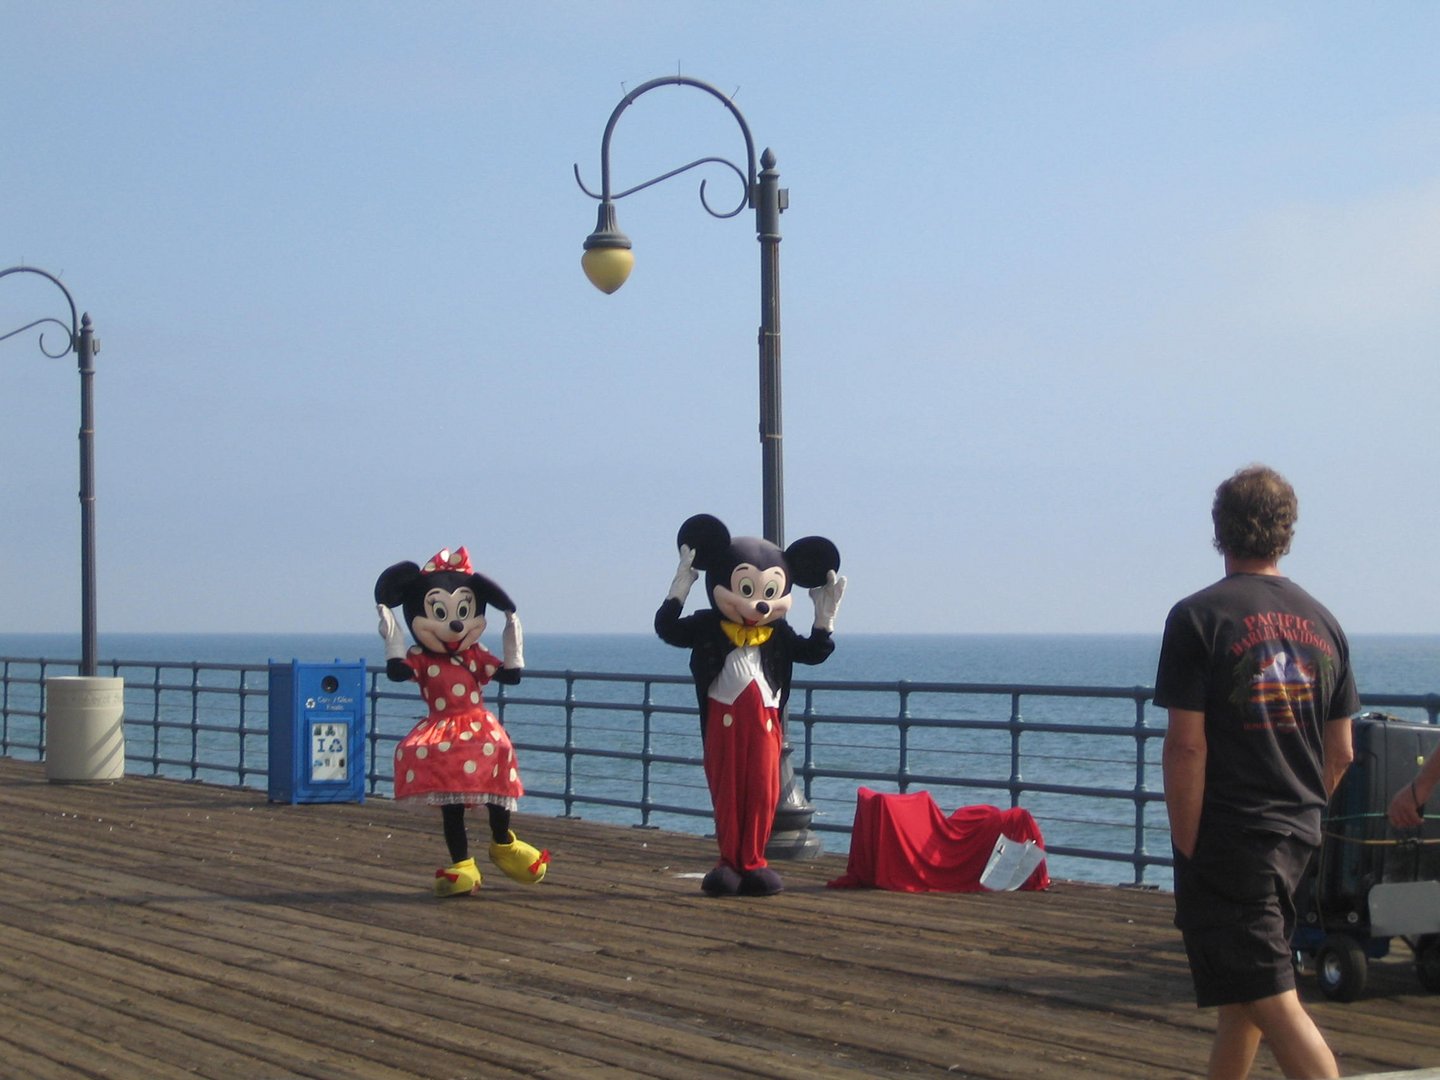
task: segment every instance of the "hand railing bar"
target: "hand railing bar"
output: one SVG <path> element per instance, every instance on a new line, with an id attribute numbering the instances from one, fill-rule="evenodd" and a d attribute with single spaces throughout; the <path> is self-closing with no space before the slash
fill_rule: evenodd
<path id="1" fill-rule="evenodd" d="M 792 686 L 798 688 L 853 693 L 898 693 L 902 685 L 912 694 L 942 694 L 946 695 L 1008 697 L 1016 692 L 1024 696 L 1103 698 L 1132 699 L 1135 692 L 1135 687 L 1087 686 L 1054 684 L 1008 683 L 927 682 L 910 680 L 874 681 L 827 681 L 808 679 L 794 679 Z"/>
<path id="2" fill-rule="evenodd" d="M 1072 814 L 1046 814 L 1047 826 L 1076 825 L 1111 833 L 1123 832 L 1129 834 L 1132 830 L 1132 824 L 1126 820 L 1097 817 L 1076 816 Z"/>
<path id="3" fill-rule="evenodd" d="M 525 800 L 547 801 L 586 806 L 605 806 L 622 809 L 638 809 L 633 800 L 626 800 L 602 796 L 568 796 L 562 792 L 542 789 L 527 789 Z M 699 818 L 708 818 L 712 816 L 711 810 L 683 806 L 658 803 L 653 807 L 654 813 Z M 575 816 L 572 805 L 562 816 L 568 818 Z"/>
<path id="4" fill-rule="evenodd" d="M 149 775 L 159 775 L 158 766 L 169 766 L 187 770 L 196 769 L 228 775 L 233 775 L 234 769 L 232 765 L 223 763 L 177 757 L 163 757 L 152 759 L 143 755 L 132 755 L 126 754 L 126 762 L 137 762 L 156 765 L 150 771 Z M 247 770 L 255 776 L 268 777 L 268 770 L 255 768 Z M 199 782 L 196 778 L 192 777 L 185 782 Z M 255 785 L 245 784 L 237 786 L 254 787 Z"/>
<path id="5" fill-rule="evenodd" d="M 1149 790 L 1138 795 L 1129 789 L 1046 783 L 1033 781 L 1021 785 L 1021 791 L 1032 794 L 1067 795 L 1125 801 L 1140 798 L 1146 802 L 1161 802 L 1164 798 L 1163 792 Z M 909 778 L 914 786 L 986 789 L 1000 791 L 1010 789 L 1005 779 L 971 777 L 937 774 L 915 774 Z M 869 770 L 833 769 L 818 767 L 815 771 L 817 778 L 854 780 L 881 783 L 893 780 L 892 774 Z"/>
<path id="6" fill-rule="evenodd" d="M 263 672 L 268 669 L 265 665 L 203 661 L 178 661 L 126 659 L 111 659 L 101 662 L 103 666 L 110 668 L 116 674 L 123 677 L 125 671 L 133 669 L 144 670 L 188 671 L 196 667 L 212 671 L 237 672 Z M 77 661 L 64 661 L 72 665 Z"/>
<path id="7" fill-rule="evenodd" d="M 1070 734 L 1077 735 L 1104 735 L 1133 739 L 1137 733 L 1130 725 L 1074 723 L 1026 720 L 1023 728 L 1030 733 Z M 912 716 L 909 721 L 909 727 L 943 730 L 986 732 L 1010 732 L 1013 726 L 1013 720 L 992 720 L 961 718 L 925 718 Z M 871 726 L 884 729 L 894 727 L 893 721 L 888 717 L 832 714 L 815 715 L 815 723 L 839 726 Z M 1164 729 L 1146 727 L 1145 739 L 1164 738 Z"/>
<path id="8" fill-rule="evenodd" d="M 693 679 L 687 675 L 670 675 L 666 674 L 583 671 L 576 671 L 568 669 L 535 669 L 527 667 L 524 671 L 524 683 L 537 681 L 616 682 L 624 683 L 651 680 L 658 684 L 685 686 L 693 686 Z"/>
<path id="9" fill-rule="evenodd" d="M 235 724 L 217 724 L 206 722 L 198 722 L 193 724 L 188 721 L 174 720 L 135 720 L 127 719 L 124 721 L 127 732 L 133 729 L 144 730 L 155 729 L 161 731 L 182 731 L 188 734 L 193 731 L 211 734 L 234 735 L 239 732 Z M 244 734 L 248 737 L 263 737 L 268 735 L 268 729 L 249 728 Z"/>
<path id="10" fill-rule="evenodd" d="M 611 702 L 586 700 L 576 697 L 573 703 L 574 709 L 589 712 L 610 712 L 634 714 L 642 710 L 641 701 L 621 702 Z M 522 698 L 512 694 L 506 697 L 512 708 L 556 708 L 561 704 L 557 698 Z M 684 716 L 694 719 L 696 712 L 693 697 L 690 706 L 655 703 L 650 707 L 653 715 Z M 698 722 L 695 729 L 698 733 Z"/>
<path id="11" fill-rule="evenodd" d="M 1063 845 L 1054 845 L 1046 844 L 1047 856 L 1071 857 L 1111 862 L 1129 862 L 1136 857 L 1127 852 Z M 1166 856 L 1146 855 L 1139 859 L 1145 867 L 1173 867 L 1173 858 Z"/>
<path id="12" fill-rule="evenodd" d="M 641 763 L 647 760 L 645 753 L 639 750 L 625 750 L 601 748 L 577 747 L 565 755 L 570 759 L 580 758 L 618 760 Z M 697 768 L 703 768 L 703 759 L 696 756 L 657 754 L 649 755 L 648 760 L 658 764 L 693 766 Z M 511 740 L 516 751 L 539 754 L 555 754 L 563 751 L 553 744 L 536 743 L 525 741 Z"/>
<path id="13" fill-rule="evenodd" d="M 1134 698 L 1138 691 L 1152 697 L 1151 688 L 1037 684 L 917 682 L 906 680 L 906 684 L 912 693 L 938 693 L 953 696 L 1007 696 L 1017 691 L 1024 696 L 1107 698 Z M 683 675 L 649 675 L 641 673 L 585 672 L 526 669 L 526 678 L 532 680 L 545 679 L 608 682 L 637 682 L 648 678 L 657 684 L 690 685 L 690 679 Z M 1432 723 L 1440 722 L 1440 693 L 1416 694 L 1362 693 L 1364 707 L 1405 707 L 1424 709 Z M 799 679 L 792 684 L 794 689 L 873 693 L 898 693 L 896 681 L 851 681 Z M 150 670 L 190 670 L 194 662 L 112 659 L 104 662 L 112 668 L 142 668 Z M 264 666 L 254 664 L 208 662 L 202 666 L 216 671 L 264 671 Z M 7 661 L 23 665 L 76 666 L 76 661 L 56 661 L 35 657 L 6 657 Z M 366 671 L 383 673 L 384 668 L 371 665 Z"/>
<path id="14" fill-rule="evenodd" d="M 199 699 L 210 697 L 229 697 L 243 694 L 249 696 L 268 696 L 268 691 L 255 688 L 208 686 L 190 683 L 138 683 L 126 676 L 125 691 L 138 690 L 149 692 L 184 694 Z"/>

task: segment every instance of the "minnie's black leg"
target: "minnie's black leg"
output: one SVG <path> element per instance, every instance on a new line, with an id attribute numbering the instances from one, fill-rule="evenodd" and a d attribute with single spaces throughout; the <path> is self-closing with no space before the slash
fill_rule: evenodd
<path id="1" fill-rule="evenodd" d="M 511 813 L 508 809 L 496 804 L 487 804 L 490 826 L 494 842 L 501 845 L 506 845 L 510 843 L 510 827 Z"/>
<path id="2" fill-rule="evenodd" d="M 468 858 L 468 840 L 464 821 L 465 809 L 464 804 L 449 804 L 441 806 L 443 832 L 452 863 L 458 863 Z"/>

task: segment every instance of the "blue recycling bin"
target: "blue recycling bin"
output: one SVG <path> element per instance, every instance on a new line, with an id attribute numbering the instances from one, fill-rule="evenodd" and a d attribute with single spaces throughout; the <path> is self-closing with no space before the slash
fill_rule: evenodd
<path id="1" fill-rule="evenodd" d="M 269 664 L 268 801 L 282 803 L 364 802 L 365 788 L 365 662 L 349 663 L 273 663 Z"/>

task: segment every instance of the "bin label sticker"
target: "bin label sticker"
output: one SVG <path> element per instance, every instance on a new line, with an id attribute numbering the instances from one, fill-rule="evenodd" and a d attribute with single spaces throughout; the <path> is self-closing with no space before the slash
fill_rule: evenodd
<path id="1" fill-rule="evenodd" d="M 348 760 L 349 724 L 331 721 L 311 723 L 311 758 L 310 779 L 314 782 L 347 782 L 349 775 Z"/>

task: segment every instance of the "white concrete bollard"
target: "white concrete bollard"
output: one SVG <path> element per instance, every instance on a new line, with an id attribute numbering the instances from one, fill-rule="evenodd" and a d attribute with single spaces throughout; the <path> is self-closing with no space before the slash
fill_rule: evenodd
<path id="1" fill-rule="evenodd" d="M 123 678 L 98 676 L 59 676 L 46 679 L 46 730 L 45 769 L 49 782 L 101 782 L 122 779 L 125 771 L 123 717 L 124 711 Z"/>

